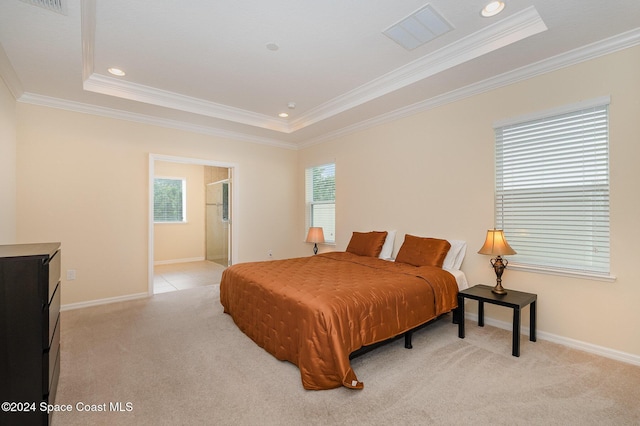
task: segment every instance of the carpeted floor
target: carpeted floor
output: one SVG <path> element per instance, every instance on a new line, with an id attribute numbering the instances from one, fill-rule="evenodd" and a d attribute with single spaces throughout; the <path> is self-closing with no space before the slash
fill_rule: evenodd
<path id="1" fill-rule="evenodd" d="M 61 372 L 56 403 L 73 405 L 72 411 L 54 413 L 53 426 L 70 425 L 383 425 L 393 424 L 416 425 L 640 425 L 640 368 L 582 352 L 545 341 L 531 342 L 523 335 L 520 358 L 511 357 L 511 332 L 488 326 L 481 329 L 468 320 L 466 338 L 460 340 L 449 316 L 414 334 L 412 350 L 405 350 L 401 339 L 353 360 L 354 371 L 366 386 L 361 392 L 342 388 L 324 391 L 304 391 L 297 366 L 276 360 L 241 333 L 219 303 L 217 285 L 157 295 L 146 299 L 62 312 L 62 333 Z M 80 411 L 82 407 L 107 410 L 94 412 Z"/>

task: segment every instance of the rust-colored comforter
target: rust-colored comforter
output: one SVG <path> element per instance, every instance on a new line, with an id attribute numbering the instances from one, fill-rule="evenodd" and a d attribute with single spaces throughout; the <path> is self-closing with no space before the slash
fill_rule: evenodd
<path id="1" fill-rule="evenodd" d="M 317 390 L 343 386 L 359 389 L 363 387 L 350 366 L 349 355 L 359 348 L 396 336 L 456 308 L 458 287 L 453 276 L 440 268 L 427 266 L 419 267 L 355 255 L 347 252 L 332 252 L 315 256 L 282 260 L 237 264 L 225 269 L 220 286 L 220 299 L 226 313 L 230 315 L 241 330 L 259 345 L 280 360 L 288 360 L 299 367 L 304 388 Z"/>

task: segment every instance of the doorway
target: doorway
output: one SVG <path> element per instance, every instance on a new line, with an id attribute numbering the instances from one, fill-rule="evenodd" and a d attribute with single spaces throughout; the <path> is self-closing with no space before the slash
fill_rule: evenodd
<path id="1" fill-rule="evenodd" d="M 202 233 L 204 243 L 201 247 L 200 261 L 216 262 L 218 266 L 226 267 L 232 264 L 237 255 L 236 233 L 232 232 L 232 225 L 237 226 L 234 220 L 238 197 L 236 181 L 238 174 L 238 168 L 237 164 L 198 159 L 149 154 L 149 229 L 148 274 L 148 292 L 150 296 L 154 294 L 155 241 L 154 202 L 154 186 L 156 162 L 180 163 L 190 165 L 204 166 L 204 182 L 200 180 L 200 187 L 203 195 L 201 207 L 203 212 Z M 197 257 L 185 260 L 192 261 L 198 261 Z M 212 206 L 206 205 L 210 199 Z M 211 223 L 209 223 L 209 214 L 211 218 Z M 207 193 L 212 190 L 211 196 Z"/>

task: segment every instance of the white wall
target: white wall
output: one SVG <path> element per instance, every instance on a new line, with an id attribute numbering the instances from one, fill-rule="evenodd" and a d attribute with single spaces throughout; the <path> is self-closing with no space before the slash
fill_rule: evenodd
<path id="1" fill-rule="evenodd" d="M 637 188 L 640 177 L 640 47 L 636 47 L 436 108 L 410 117 L 307 148 L 299 153 L 298 182 L 303 182 L 304 167 L 332 157 L 336 162 L 336 194 L 337 250 L 345 248 L 353 231 L 398 229 L 394 255 L 400 247 L 405 233 L 467 240 L 468 249 L 463 268 L 471 284 L 480 283 L 495 284 L 495 277 L 487 256 L 475 254 L 483 242 L 487 230 L 494 226 L 494 142 L 493 123 L 503 119 L 541 111 L 607 95 L 611 95 L 610 116 L 611 220 L 611 269 L 617 279 L 614 283 L 509 270 L 502 276 L 505 287 L 538 294 L 538 330 L 542 335 L 557 336 L 640 356 L 640 340 L 633 330 L 640 321 L 640 287 L 637 267 L 640 207 L 640 192 Z M 487 306 L 486 316 L 511 323 L 511 311 L 495 306 Z M 298 184 L 298 197 L 303 200 L 304 186 Z M 298 205 L 299 216 L 304 216 L 304 206 Z M 299 242 L 301 253 L 309 249 Z M 529 324 L 526 310 L 522 323 Z M 301 222 L 297 235 L 304 232 Z M 472 312 L 476 305 L 469 303 Z"/>
<path id="2" fill-rule="evenodd" d="M 149 153 L 237 164 L 238 172 L 236 182 L 239 200 L 234 200 L 236 222 L 234 228 L 238 243 L 238 261 L 268 260 L 268 250 L 273 250 L 274 258 L 289 257 L 295 254 L 296 202 L 296 151 L 215 137 L 137 123 L 18 103 L 17 110 L 18 132 L 17 165 L 17 238 L 19 242 L 60 241 L 63 247 L 62 270 L 62 305 L 146 293 L 148 288 L 149 194 Z M 74 269 L 78 272 L 76 281 L 66 281 L 66 269 Z"/>
<path id="3" fill-rule="evenodd" d="M 4 83 L 0 78 L 0 244 L 10 244 L 15 243 L 16 239 L 16 147 L 17 143 L 16 130 L 16 103 L 13 96 Z"/>

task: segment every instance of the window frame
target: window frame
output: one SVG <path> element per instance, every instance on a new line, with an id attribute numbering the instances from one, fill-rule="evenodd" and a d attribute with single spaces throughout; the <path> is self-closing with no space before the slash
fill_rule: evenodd
<path id="1" fill-rule="evenodd" d="M 581 265 L 581 267 L 566 264 L 555 266 L 544 261 L 544 256 L 537 257 L 530 252 L 525 260 L 518 259 L 518 255 L 510 256 L 509 269 L 530 271 L 549 274 L 585 278 L 604 281 L 615 281 L 615 276 L 611 275 L 610 232 L 610 169 L 609 128 L 610 116 L 609 111 L 610 97 L 601 97 L 591 100 L 558 108 L 494 123 L 495 137 L 495 198 L 494 203 L 495 225 L 497 229 L 504 229 L 505 235 L 512 246 L 518 252 L 517 241 L 527 240 L 528 236 L 521 228 L 517 236 L 514 227 L 509 225 L 513 219 L 504 219 L 511 214 L 507 208 L 517 206 L 517 202 L 505 201 L 503 197 L 506 193 L 504 182 L 504 159 L 500 150 L 502 134 L 502 130 L 517 126 L 542 124 L 547 120 L 565 117 L 570 114 L 577 114 L 592 109 L 603 108 L 606 119 L 606 134 L 604 143 L 606 147 L 606 193 L 602 196 L 606 201 L 606 224 L 602 226 L 606 231 L 606 254 L 600 258 L 606 260 L 606 270 L 598 270 L 598 267 Z M 532 186 L 538 194 L 538 199 L 551 199 L 553 191 L 548 190 L 549 186 L 541 184 L 537 187 L 535 181 Z M 587 185 L 582 181 L 575 185 L 566 185 L 575 192 L 574 188 Z M 561 176 L 559 172 L 555 172 L 552 179 L 560 181 Z M 544 251 L 551 250 L 551 243 L 542 247 Z M 588 194 L 579 199 L 583 202 L 590 199 Z M 534 236 L 529 241 L 529 245 L 524 245 L 530 250 Z M 511 189 L 512 193 L 525 192 L 521 189 L 515 190 Z M 575 213 L 574 217 L 584 216 L 579 213 Z M 531 206 L 528 211 L 536 213 Z M 532 167 L 529 163 L 526 167 Z M 550 186 L 561 186 L 558 184 Z"/>
<path id="2" fill-rule="evenodd" d="M 323 226 L 323 231 L 325 239 L 324 244 L 334 245 L 336 243 L 335 236 L 335 227 L 336 223 L 335 219 L 336 207 L 336 199 L 335 195 L 336 187 L 335 183 L 336 169 L 335 161 L 328 162 L 308 167 L 305 168 L 305 236 L 306 236 L 310 227 L 321 225 L 314 223 L 313 211 L 315 206 L 322 206 L 333 205 L 333 223 L 328 227 Z M 334 180 L 333 185 L 333 200 L 313 200 L 313 170 L 325 168 L 329 167 L 333 170 L 333 176 Z"/>
<path id="3" fill-rule="evenodd" d="M 154 187 L 154 198 L 153 223 L 155 224 L 182 224 L 187 223 L 187 178 L 182 177 L 156 176 L 155 175 L 153 179 Z M 181 183 L 181 188 L 182 216 L 182 220 L 157 220 L 155 212 L 156 205 L 155 204 L 155 186 L 157 180 L 180 181 Z"/>

